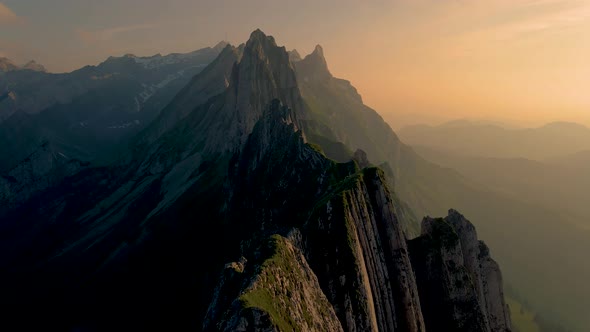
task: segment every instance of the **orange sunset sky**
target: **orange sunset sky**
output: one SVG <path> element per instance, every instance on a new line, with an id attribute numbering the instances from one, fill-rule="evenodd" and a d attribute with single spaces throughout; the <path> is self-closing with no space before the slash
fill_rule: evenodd
<path id="1" fill-rule="evenodd" d="M 278 43 L 303 54 L 309 53 L 317 43 L 322 45 L 333 74 L 352 81 L 368 105 L 376 109 L 396 127 L 406 124 L 422 122 L 435 123 L 458 118 L 485 119 L 520 125 L 537 125 L 556 120 L 580 122 L 590 127 L 590 0 L 368 0 L 280 1 L 258 0 L 247 1 L 133 0 L 120 1 L 60 0 L 49 1 L 29 0 L 0 0 L 0 54 L 21 63 L 33 58 L 55 72 L 72 70 L 87 64 L 97 64 L 111 55 L 185 52 L 212 45 L 225 38 L 233 44 L 244 42 L 252 30 L 259 28 L 275 37 Z"/>

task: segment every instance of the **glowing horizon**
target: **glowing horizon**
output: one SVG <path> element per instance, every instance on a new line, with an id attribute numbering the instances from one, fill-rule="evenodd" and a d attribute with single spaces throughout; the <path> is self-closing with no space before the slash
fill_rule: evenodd
<path id="1" fill-rule="evenodd" d="M 571 121 L 590 126 L 590 93 L 584 91 L 590 80 L 590 2 L 575 0 L 506 0 L 440 1 L 426 0 L 322 1 L 301 0 L 296 2 L 261 0 L 249 2 L 172 0 L 163 8 L 157 0 L 104 1 L 99 4 L 86 0 L 57 0 L 52 4 L 36 4 L 34 0 L 0 0 L 0 54 L 21 64 L 33 58 L 53 72 L 68 71 L 105 60 L 108 56 L 129 53 L 148 55 L 159 53 L 186 52 L 214 44 L 226 38 L 233 44 L 244 42 L 252 30 L 259 27 L 289 49 L 298 49 L 304 57 L 317 43 L 323 46 L 333 75 L 352 81 L 367 104 L 389 119 L 411 122 L 439 122 L 460 118 L 487 119 L 532 126 L 554 121 Z"/>

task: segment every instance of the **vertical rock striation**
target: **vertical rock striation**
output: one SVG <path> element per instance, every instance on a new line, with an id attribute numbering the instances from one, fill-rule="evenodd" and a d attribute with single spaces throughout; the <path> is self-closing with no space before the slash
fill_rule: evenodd
<path id="1" fill-rule="evenodd" d="M 230 184 L 229 220 L 235 220 L 233 226 L 246 238 L 252 239 L 269 232 L 286 232 L 298 234 L 294 243 L 302 252 L 318 279 L 321 288 L 346 331 L 425 331 L 416 285 L 406 245 L 406 239 L 395 214 L 394 205 L 383 171 L 375 168 L 360 169 L 356 161 L 340 164 L 329 160 L 305 141 L 291 110 L 283 106 L 279 100 L 273 100 L 255 127 L 244 147 L 230 164 Z M 357 157 L 362 165 L 369 165 L 359 150 Z M 225 311 L 209 307 L 211 312 Z"/>
<path id="2" fill-rule="evenodd" d="M 489 251 L 483 242 L 479 241 L 474 226 L 457 211 L 451 209 L 448 216 L 443 219 L 425 218 L 422 224 L 422 235 L 409 242 L 412 263 L 415 270 L 427 331 L 511 331 L 510 317 L 503 296 L 501 273 L 489 255 Z"/>
<path id="3" fill-rule="evenodd" d="M 310 263 L 315 270 L 324 290 L 333 304 L 346 330 L 351 331 L 424 331 L 424 327 L 415 280 L 406 247 L 405 238 L 393 209 L 391 197 L 381 170 L 374 168 L 368 168 L 361 171 L 355 163 L 340 165 L 336 172 L 346 176 L 333 186 L 333 191 L 328 193 L 325 203 L 316 207 L 316 212 L 307 224 L 308 237 L 304 240 Z"/>

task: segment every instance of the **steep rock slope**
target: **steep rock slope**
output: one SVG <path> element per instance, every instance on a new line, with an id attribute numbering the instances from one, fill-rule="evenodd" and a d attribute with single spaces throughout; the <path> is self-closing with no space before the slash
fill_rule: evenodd
<path id="1" fill-rule="evenodd" d="M 285 50 L 276 46 L 274 40 L 257 31 L 245 46 L 239 62 L 229 63 L 232 73 L 225 91 L 211 91 L 203 104 L 194 106 L 189 115 L 182 119 L 148 145 L 139 140 L 137 146 L 118 164 L 104 168 L 93 168 L 79 174 L 33 198 L 21 207 L 2 216 L 2 248 L 12 252 L 0 261 L 1 266 L 13 272 L 2 276 L 6 283 L 15 285 L 7 294 L 6 299 L 16 299 L 13 310 L 26 307 L 25 294 L 40 300 L 28 310 L 39 310 L 59 294 L 65 306 L 76 312 L 75 319 L 65 319 L 62 313 L 49 310 L 45 313 L 51 321 L 77 325 L 76 320 L 90 324 L 107 324 L 112 318 L 139 325 L 168 321 L 162 318 L 184 310 L 194 312 L 176 323 L 182 326 L 200 320 L 204 314 L 218 269 L 239 244 L 238 240 L 232 241 L 204 259 L 201 265 L 179 264 L 207 251 L 210 239 L 218 242 L 239 238 L 240 233 L 225 229 L 225 185 L 230 159 L 248 135 L 272 99 L 280 98 L 293 104 L 299 96 L 292 68 Z M 123 318 L 120 305 L 97 307 L 97 303 L 124 294 L 133 300 L 134 305 Z M 157 286 L 149 297 L 161 301 L 147 300 L 143 287 L 163 280 L 175 286 L 168 290 Z M 190 307 L 178 309 L 188 295 L 200 299 Z M 108 321 L 97 321 L 96 312 L 110 313 Z M 193 282 L 172 282 L 180 276 L 184 279 L 192 278 Z M 169 308 L 165 307 L 172 297 L 177 306 Z M 148 321 L 133 318 L 145 316 L 146 311 L 150 313 Z M 158 251 L 158 258 L 146 259 Z M 36 274 L 29 273 L 34 265 Z M 71 303 L 84 303 L 72 307 Z M 83 308 L 95 308 L 95 312 Z"/>
<path id="2" fill-rule="evenodd" d="M 511 331 L 511 322 L 509 312 L 505 303 L 502 285 L 502 277 L 497 265 L 491 258 L 487 246 L 478 239 L 473 225 L 455 210 L 450 210 L 448 216 L 444 219 L 425 218 L 422 224 L 422 236 L 410 241 L 409 247 L 418 282 L 421 302 L 424 308 L 427 331 Z"/>
<path id="3" fill-rule="evenodd" d="M 236 220 L 233 226 L 245 237 L 248 233 L 255 239 L 258 233 L 281 231 L 289 233 L 308 260 L 345 330 L 388 330 L 417 331 L 424 330 L 414 277 L 405 246 L 405 237 L 395 216 L 389 192 L 385 187 L 384 175 L 375 169 L 368 170 L 366 175 L 358 168 L 357 163 L 335 164 L 305 143 L 290 109 L 282 107 L 276 100 L 256 125 L 243 150 L 237 158 L 235 175 L 229 175 L 232 186 L 230 209 L 230 220 Z M 224 312 L 223 308 L 210 308 L 210 312 Z M 213 326 L 224 323 L 211 317 Z"/>
<path id="4" fill-rule="evenodd" d="M 0 140 L 10 143 L 0 146 L 0 175 L 7 180 L 2 183 L 3 193 L 0 197 L 1 210 L 15 206 L 49 186 L 57 184 L 67 176 L 75 174 L 81 167 L 72 167 L 76 162 L 87 166 L 90 162 L 101 165 L 125 155 L 128 139 L 152 120 L 159 108 L 169 101 L 189 80 L 192 75 L 199 72 L 225 48 L 225 42 L 213 47 L 185 54 L 176 54 L 143 58 L 127 55 L 121 58 L 111 58 L 96 67 L 89 67 L 67 74 L 51 74 L 29 70 L 0 77 L 0 86 L 5 83 L 6 89 L 10 89 L 1 105 L 10 104 L 21 109 L 0 124 Z M 51 146 L 51 155 L 60 159 L 75 161 L 67 164 L 68 170 L 64 172 L 64 167 L 40 167 L 36 158 L 37 166 L 31 166 L 31 156 L 36 156 L 45 146 Z M 62 100 L 51 100 L 60 103 L 43 110 L 41 105 L 27 105 L 26 100 L 36 103 L 45 102 L 36 94 L 51 93 L 52 89 L 59 89 L 53 97 L 59 98 L 61 91 L 72 95 Z M 212 95 L 223 91 L 229 74 L 217 73 L 215 65 L 211 71 L 220 83 L 206 85 L 205 89 L 212 89 Z M 172 119 L 181 118 L 193 109 L 189 109 L 178 115 L 172 115 Z M 23 92 L 30 88 L 34 93 L 23 100 Z M 176 122 L 162 117 L 158 122 L 162 124 Z M 193 92 L 195 105 L 203 104 Z M 229 59 L 229 72 L 236 57 Z"/>
<path id="5" fill-rule="evenodd" d="M 224 92 L 228 87 L 231 80 L 231 74 L 235 64 L 240 60 L 243 50 L 243 46 L 236 48 L 228 44 L 216 59 L 199 74 L 192 79 L 160 113 L 154 122 L 140 136 L 141 144 L 151 144 L 163 134 L 173 128 L 177 122 L 188 116 L 196 107 L 205 103 L 210 98 Z"/>

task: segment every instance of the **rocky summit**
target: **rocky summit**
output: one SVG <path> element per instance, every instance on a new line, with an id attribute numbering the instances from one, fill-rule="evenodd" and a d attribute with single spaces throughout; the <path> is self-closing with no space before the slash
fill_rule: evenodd
<path id="1" fill-rule="evenodd" d="M 0 179 L 0 214 L 0 259 L 3 320 L 0 325 L 55 330 L 92 330 L 317 331 L 466 331 L 511 332 L 509 316 L 503 294 L 502 275 L 487 246 L 479 241 L 473 224 L 453 209 L 445 219 L 425 218 L 420 226 L 411 208 L 397 195 L 396 178 L 405 153 L 393 131 L 382 144 L 392 143 L 388 164 L 374 158 L 381 152 L 365 134 L 365 127 L 383 120 L 362 106 L 362 101 L 349 82 L 331 77 L 321 46 L 304 58 L 277 45 L 275 39 L 256 29 L 243 46 L 220 45 L 219 56 L 189 81 L 148 126 L 127 142 L 129 147 L 110 162 L 100 165 L 83 162 L 60 151 L 55 144 L 45 143 Z M 352 150 L 352 141 L 368 148 Z"/>

